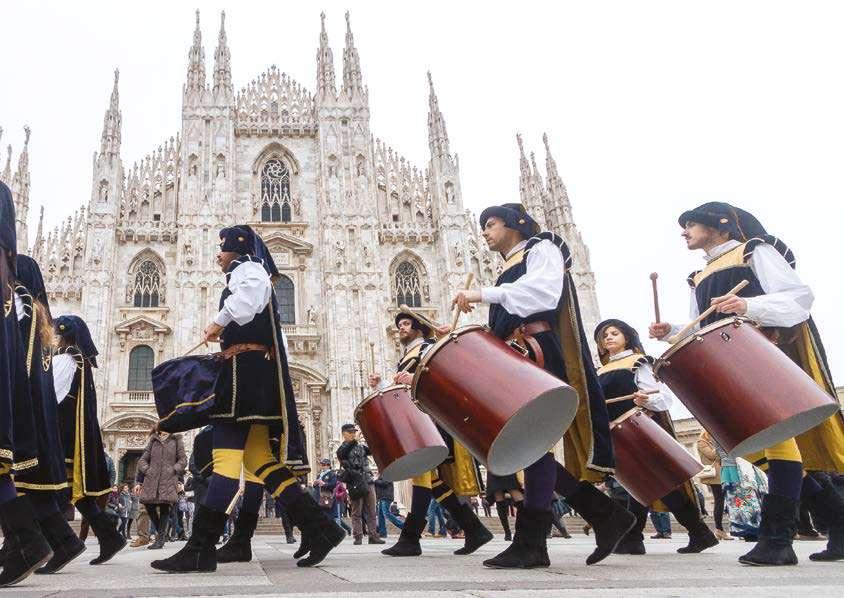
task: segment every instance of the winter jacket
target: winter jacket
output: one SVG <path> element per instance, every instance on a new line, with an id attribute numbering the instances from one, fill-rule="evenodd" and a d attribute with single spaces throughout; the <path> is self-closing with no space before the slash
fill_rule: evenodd
<path id="1" fill-rule="evenodd" d="M 175 504 L 179 495 L 176 486 L 186 469 L 187 459 L 182 439 L 179 434 L 171 434 L 164 440 L 157 434 L 151 437 L 143 454 L 138 463 L 138 472 L 144 476 L 140 495 L 140 502 L 144 504 Z"/>

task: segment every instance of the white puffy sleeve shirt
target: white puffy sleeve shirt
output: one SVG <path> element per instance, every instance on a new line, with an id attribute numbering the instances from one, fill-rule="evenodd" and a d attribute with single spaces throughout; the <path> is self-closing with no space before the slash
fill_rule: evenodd
<path id="1" fill-rule="evenodd" d="M 668 411 L 673 404 L 676 397 L 672 391 L 663 383 L 656 380 L 651 366 L 648 362 L 639 366 L 636 370 L 635 377 L 635 381 L 639 389 L 644 392 L 657 390 L 657 392 L 649 396 L 645 404 L 646 408 L 652 411 Z"/>
<path id="2" fill-rule="evenodd" d="M 765 326 L 791 327 L 806 321 L 809 317 L 814 296 L 809 286 L 804 284 L 797 273 L 774 247 L 763 243 L 755 248 L 748 262 L 766 294 L 760 296 L 745 298 L 748 307 L 745 316 Z M 693 319 L 700 315 L 694 289 L 691 290 L 690 318 Z M 671 336 L 679 332 L 682 326 L 672 326 Z"/>
<path id="3" fill-rule="evenodd" d="M 52 357 L 52 369 L 55 392 L 57 400 L 59 403 L 69 394 L 77 367 L 77 363 L 73 356 L 66 353 L 60 353 Z"/>
<path id="4" fill-rule="evenodd" d="M 264 309 L 270 300 L 272 290 L 270 278 L 263 266 L 258 262 L 243 262 L 235 268 L 230 274 L 227 286 L 232 293 L 224 302 L 223 306 L 214 319 L 215 323 L 224 327 L 233 321 L 241 326 L 248 323 L 259 313 Z"/>
<path id="5" fill-rule="evenodd" d="M 481 290 L 481 302 L 499 304 L 508 312 L 516 316 L 525 317 L 542 312 L 556 309 L 563 291 L 565 266 L 561 252 L 550 240 L 543 239 L 531 248 L 526 257 L 526 273 L 515 281 L 494 287 L 486 287 Z"/>

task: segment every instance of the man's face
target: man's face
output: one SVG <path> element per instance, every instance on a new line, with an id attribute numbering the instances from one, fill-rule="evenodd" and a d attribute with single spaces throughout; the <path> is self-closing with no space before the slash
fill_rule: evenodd
<path id="1" fill-rule="evenodd" d="M 217 253 L 216 260 L 222 271 L 225 272 L 229 269 L 228 268 L 232 261 L 238 257 L 238 252 L 222 251 L 222 250 Z"/>
<path id="2" fill-rule="evenodd" d="M 505 226 L 503 219 L 493 216 L 486 220 L 482 234 L 491 251 L 500 251 L 500 248 L 503 244 L 504 239 L 508 236 L 509 229 Z"/>
<path id="3" fill-rule="evenodd" d="M 343 431 L 342 434 L 344 441 L 349 441 L 347 442 L 353 441 L 357 439 L 357 430 L 353 430 L 351 431 Z"/>
<path id="4" fill-rule="evenodd" d="M 681 234 L 686 241 L 688 250 L 704 249 L 715 245 L 724 235 L 716 229 L 693 221 L 688 221 Z"/>
<path id="5" fill-rule="evenodd" d="M 421 336 L 422 332 L 413 328 L 413 321 L 409 318 L 404 318 L 399 320 L 398 325 L 398 333 L 400 342 L 405 346 Z"/>
<path id="6" fill-rule="evenodd" d="M 321 463 L 320 466 L 322 471 L 324 471 L 330 468 L 330 464 L 325 463 Z"/>

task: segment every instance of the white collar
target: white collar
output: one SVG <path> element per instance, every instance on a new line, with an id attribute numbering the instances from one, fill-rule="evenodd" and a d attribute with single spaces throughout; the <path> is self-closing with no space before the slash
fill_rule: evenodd
<path id="1" fill-rule="evenodd" d="M 618 353 L 612 356 L 610 356 L 609 360 L 610 362 L 617 361 L 621 359 L 625 358 L 633 354 L 634 352 L 631 348 Z"/>
<path id="2" fill-rule="evenodd" d="M 707 262 L 711 262 L 731 250 L 742 244 L 735 240 L 732 239 L 714 247 L 704 255 Z"/>
<path id="3" fill-rule="evenodd" d="M 418 337 L 406 346 L 403 355 L 407 355 L 407 353 L 418 345 L 422 344 L 424 342 L 424 338 L 422 337 Z"/>
<path id="4" fill-rule="evenodd" d="M 527 240 L 523 240 L 515 245 L 505 256 L 505 261 L 511 257 L 516 253 L 524 248 L 527 244 Z"/>

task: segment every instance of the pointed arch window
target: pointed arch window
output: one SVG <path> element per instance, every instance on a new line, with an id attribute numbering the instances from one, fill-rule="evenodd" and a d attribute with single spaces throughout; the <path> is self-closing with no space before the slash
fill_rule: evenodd
<path id="1" fill-rule="evenodd" d="M 134 307 L 158 307 L 163 301 L 162 277 L 159 269 L 155 263 L 151 260 L 146 260 L 138 266 L 136 271 L 132 290 L 133 302 Z"/>
<path id="2" fill-rule="evenodd" d="M 133 348 L 130 353 L 129 360 L 129 366 L 127 390 L 132 391 L 152 391 L 152 386 L 151 374 L 154 364 L 154 353 L 152 348 L 146 345 L 140 345 Z"/>
<path id="3" fill-rule="evenodd" d="M 396 269 L 395 276 L 396 306 L 400 306 L 404 303 L 410 307 L 420 307 L 422 304 L 422 296 L 420 278 L 416 268 L 410 261 L 401 261 Z"/>
<path id="4" fill-rule="evenodd" d="M 291 222 L 290 181 L 289 169 L 283 161 L 277 158 L 272 158 L 266 162 L 261 172 L 261 220 L 265 222 Z"/>
<path id="5" fill-rule="evenodd" d="M 274 288 L 279 309 L 280 324 L 295 324 L 295 287 L 293 281 L 288 277 L 281 274 L 274 286 Z"/>

